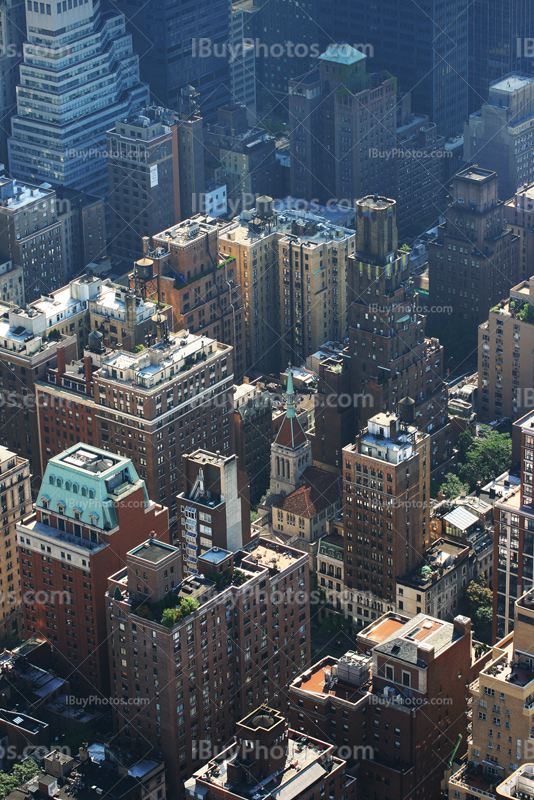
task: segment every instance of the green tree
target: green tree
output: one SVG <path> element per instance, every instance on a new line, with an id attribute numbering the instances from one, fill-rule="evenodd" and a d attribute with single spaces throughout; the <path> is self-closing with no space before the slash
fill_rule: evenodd
<path id="1" fill-rule="evenodd" d="M 483 575 L 479 575 L 476 579 L 470 582 L 466 589 L 461 602 L 461 607 L 464 614 L 474 620 L 476 614 L 483 608 L 487 608 L 492 609 L 493 603 L 493 593 L 486 585 L 485 579 Z"/>
<path id="2" fill-rule="evenodd" d="M 176 621 L 177 613 L 177 609 L 167 608 L 162 612 L 161 624 L 169 628 L 173 627 Z"/>
<path id="3" fill-rule="evenodd" d="M 482 437 L 474 438 L 466 453 L 465 462 L 458 467 L 458 475 L 461 480 L 469 485 L 470 489 L 474 489 L 478 481 L 484 483 L 510 468 L 512 460 L 512 442 L 509 434 L 501 434 L 492 430 L 488 435 L 484 430 Z"/>
<path id="4" fill-rule="evenodd" d="M 451 473 L 447 473 L 440 488 L 446 499 L 452 499 L 460 495 L 465 492 L 466 488 L 465 486 L 455 474 Z"/>
<path id="5" fill-rule="evenodd" d="M 460 463 L 464 463 L 466 459 L 468 451 L 473 441 L 473 436 L 469 431 L 465 431 L 460 433 L 456 441 L 455 446 L 458 452 L 458 460 Z"/>
<path id="6" fill-rule="evenodd" d="M 491 628 L 493 620 L 493 608 L 488 606 L 483 606 L 474 613 L 472 620 L 475 637 L 478 638 Z"/>
<path id="7" fill-rule="evenodd" d="M 13 768 L 10 773 L 0 772 L 0 797 L 4 797 L 28 781 L 40 771 L 38 765 L 32 758 L 21 764 L 16 764 Z"/>

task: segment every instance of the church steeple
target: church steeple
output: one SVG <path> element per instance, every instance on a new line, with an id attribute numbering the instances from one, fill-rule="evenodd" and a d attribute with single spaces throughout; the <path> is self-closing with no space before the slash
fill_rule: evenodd
<path id="1" fill-rule="evenodd" d="M 295 412 L 293 378 L 293 373 L 289 364 L 286 397 L 286 413 L 271 448 L 271 479 L 270 490 L 272 495 L 287 495 L 299 487 L 301 474 L 308 466 L 312 465 L 312 458 L 311 445 Z"/>
<path id="2" fill-rule="evenodd" d="M 307 442 L 307 438 L 302 426 L 295 413 L 294 400 L 293 377 L 291 367 L 289 365 L 286 395 L 286 412 L 285 417 L 274 440 L 278 444 L 292 448 L 300 447 L 303 443 Z"/>

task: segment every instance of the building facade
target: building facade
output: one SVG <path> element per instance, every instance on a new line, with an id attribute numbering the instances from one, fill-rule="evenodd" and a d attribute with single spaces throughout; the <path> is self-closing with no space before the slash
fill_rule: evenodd
<path id="1" fill-rule="evenodd" d="M 69 6 L 65 0 L 65 6 L 62 1 L 28 6 L 26 16 L 28 40 L 23 46 L 23 61 L 20 67 L 20 82 L 17 87 L 17 113 L 12 120 L 12 135 L 9 141 L 9 159 L 11 175 L 24 182 L 44 181 L 86 191 L 101 197 L 106 195 L 108 187 L 105 147 L 105 131 L 119 118 L 146 104 L 148 97 L 147 87 L 140 83 L 138 57 L 133 51 L 131 37 L 126 31 L 124 18 L 120 13 L 102 14 L 99 0 Z M 57 98 L 52 101 L 48 85 L 61 86 Z M 80 70 L 92 78 L 79 81 Z M 70 53 L 73 46 L 77 55 L 72 59 Z"/>
<path id="2" fill-rule="evenodd" d="M 464 128 L 464 159 L 469 163 L 478 165 L 481 169 L 494 170 L 498 173 L 499 196 L 503 201 L 513 197 L 517 191 L 534 180 L 534 143 L 531 123 L 534 117 L 534 77 L 529 77 L 520 73 L 509 73 L 490 83 L 488 99 L 479 110 L 471 114 Z"/>
<path id="3" fill-rule="evenodd" d="M 445 213 L 445 222 L 439 226 L 437 237 L 429 243 L 429 305 L 434 308 L 447 307 L 450 319 L 465 320 L 479 324 L 485 320 L 489 309 L 503 297 L 508 297 L 511 288 L 516 284 L 519 272 L 518 238 L 505 223 L 503 205 L 499 198 L 498 175 L 491 170 L 477 167 L 470 167 L 456 174 L 453 180 L 451 190 L 453 201 Z"/>
<path id="4" fill-rule="evenodd" d="M 385 612 L 396 604 L 396 582 L 399 576 L 411 571 L 420 564 L 429 535 L 430 473 L 430 436 L 413 426 L 402 421 L 401 417 L 388 412 L 375 415 L 369 420 L 366 428 L 357 435 L 355 443 L 343 448 L 343 493 L 346 585 L 352 596 L 353 613 L 361 616 L 367 604 L 365 596 L 373 596 Z"/>
<path id="5" fill-rule="evenodd" d="M 534 279 L 530 278 L 513 287 L 507 300 L 503 300 L 489 311 L 488 320 L 479 326 L 478 337 L 479 344 L 478 355 L 478 416 L 480 420 L 487 423 L 506 417 L 514 421 L 523 416 L 532 406 L 532 389 L 531 358 L 534 347 Z"/>
<path id="6" fill-rule="evenodd" d="M 101 692 L 103 696 L 109 696 L 109 672 L 106 621 L 108 614 L 105 598 L 106 577 L 123 564 L 132 543 L 141 544 L 151 533 L 166 542 L 169 538 L 168 510 L 150 500 L 146 488 L 129 459 L 82 444 L 77 444 L 49 460 L 34 511 L 17 524 L 17 538 L 24 603 L 24 622 L 26 639 L 39 632 L 52 643 L 51 666 L 61 675 L 68 676 L 72 688 L 81 693 Z"/>
<path id="7" fill-rule="evenodd" d="M 182 783 L 211 755 L 199 749 L 204 741 L 220 747 L 234 732 L 237 720 L 264 702 L 272 702 L 273 708 L 286 710 L 285 689 L 299 668 L 306 664 L 310 654 L 309 624 L 310 608 L 303 594 L 310 590 L 307 555 L 260 538 L 236 554 L 213 547 L 199 559 L 199 574 L 172 586 L 172 576 L 178 569 L 181 551 L 153 540 L 127 553 L 126 566 L 110 578 L 105 604 L 109 609 L 109 653 L 112 686 L 126 698 L 157 697 L 156 703 L 139 703 L 134 714 L 125 722 L 119 709 L 114 711 L 114 725 L 119 739 L 146 755 L 147 740 L 164 755 L 172 791 L 183 797 Z"/>
<path id="8" fill-rule="evenodd" d="M 251 539 L 249 487 L 246 474 L 240 469 L 237 455 L 224 456 L 205 450 L 197 450 L 190 454 L 184 454 L 182 458 L 182 482 L 183 490 L 178 496 L 180 518 L 178 538 L 182 547 L 183 574 L 198 574 L 198 560 L 205 552 L 213 547 L 235 552 L 247 545 Z"/>
<path id="9" fill-rule="evenodd" d="M 107 131 L 107 157 L 111 219 L 111 236 L 110 253 L 129 264 L 138 259 L 142 251 L 142 237 L 150 235 L 153 231 L 171 227 L 180 219 L 180 200 L 177 127 L 174 113 L 160 106 L 148 106 L 131 116 L 118 119 L 113 128 Z"/>

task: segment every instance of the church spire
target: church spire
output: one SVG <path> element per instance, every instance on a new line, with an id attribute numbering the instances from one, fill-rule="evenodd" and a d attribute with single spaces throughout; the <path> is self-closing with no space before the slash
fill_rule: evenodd
<path id="1" fill-rule="evenodd" d="M 292 374 L 291 365 L 289 362 L 288 369 L 288 376 L 286 392 L 286 418 L 295 418 L 294 399 L 293 379 Z"/>

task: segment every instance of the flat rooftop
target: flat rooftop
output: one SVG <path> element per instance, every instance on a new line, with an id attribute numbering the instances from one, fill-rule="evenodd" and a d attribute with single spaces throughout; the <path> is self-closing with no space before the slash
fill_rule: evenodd
<path id="1" fill-rule="evenodd" d="M 389 637 L 399 631 L 408 621 L 407 617 L 392 614 L 379 619 L 377 622 L 373 623 L 359 633 L 358 636 L 364 637 L 368 638 L 377 643 L 381 643 Z"/>
<path id="2" fill-rule="evenodd" d="M 514 92 L 534 82 L 534 78 L 520 75 L 509 75 L 490 84 L 490 91 L 494 90 L 506 92 Z"/>
<path id="3" fill-rule="evenodd" d="M 150 539 L 127 554 L 154 564 L 157 564 L 170 556 L 174 555 L 178 552 L 176 548 L 154 539 Z"/>
<path id="4" fill-rule="evenodd" d="M 232 552 L 221 548 L 216 547 L 212 547 L 201 555 L 202 560 L 215 564 L 219 564 L 231 555 L 232 555 Z"/>
<path id="5" fill-rule="evenodd" d="M 51 460 L 82 470 L 96 474 L 104 473 L 119 465 L 126 465 L 130 460 L 124 458 L 111 455 L 106 451 L 95 450 L 86 445 L 77 445 L 60 454 Z"/>

